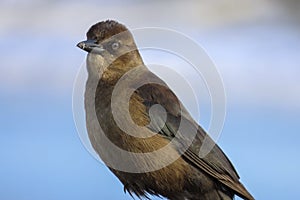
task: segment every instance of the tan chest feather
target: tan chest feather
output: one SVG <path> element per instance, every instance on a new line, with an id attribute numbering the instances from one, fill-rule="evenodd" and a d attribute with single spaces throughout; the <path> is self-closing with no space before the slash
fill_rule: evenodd
<path id="1" fill-rule="evenodd" d="M 186 179 L 187 174 L 189 174 L 191 169 L 189 165 L 181 158 L 174 146 L 170 145 L 170 140 L 166 138 L 159 134 L 154 134 L 153 136 L 144 138 L 135 137 L 125 134 L 123 137 L 123 141 L 127 149 L 132 152 L 139 153 L 146 153 L 144 158 L 136 161 L 140 167 L 150 168 L 154 166 L 165 166 L 163 167 L 157 168 L 157 170 L 145 173 L 145 176 L 140 177 L 143 179 L 148 179 L 144 181 L 150 183 L 158 185 L 166 190 L 174 190 L 182 188 Z M 132 120 L 138 125 L 142 127 L 149 125 L 150 120 L 145 107 L 142 103 L 141 99 L 137 95 L 133 94 L 130 101 L 129 106 L 130 104 L 129 110 Z M 163 147 L 163 151 L 159 151 L 157 154 L 152 153 L 162 149 Z M 168 162 L 171 160 L 176 162 L 164 163 L 161 162 Z M 150 156 L 146 155 L 148 153 L 154 154 Z M 144 133 L 140 133 L 141 135 Z"/>

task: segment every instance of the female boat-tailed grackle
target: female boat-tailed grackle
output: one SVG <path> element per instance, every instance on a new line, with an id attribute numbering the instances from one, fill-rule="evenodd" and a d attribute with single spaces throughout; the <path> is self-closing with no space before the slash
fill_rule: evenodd
<path id="1" fill-rule="evenodd" d="M 209 137 L 206 133 L 191 117 L 180 101 L 167 85 L 167 84 L 147 69 L 138 51 L 132 35 L 124 25 L 112 20 L 106 20 L 93 25 L 87 32 L 87 40 L 79 43 L 78 47 L 88 52 L 87 63 L 88 77 L 85 94 L 85 104 L 87 128 L 90 140 L 94 149 L 109 168 L 119 179 L 124 184 L 124 190 L 141 198 L 149 198 L 149 195 L 156 195 L 172 200 L 226 200 L 233 199 L 235 194 L 246 200 L 254 200 L 251 195 L 239 181 L 239 177 L 232 164 L 217 144 L 212 149 L 205 157 L 200 157 L 198 153 L 205 137 Z M 127 151 L 130 156 L 121 155 L 119 150 Z M 125 98 L 128 91 L 132 91 L 127 103 Z M 161 149 L 165 150 L 154 155 L 150 152 L 157 152 Z M 180 124 L 184 124 L 184 128 L 180 129 Z M 168 164 L 169 159 L 174 161 Z M 110 143 L 116 147 L 111 148 Z M 117 87 L 122 89 L 115 91 Z M 124 166 L 128 168 L 124 171 Z M 118 151 L 113 148 L 117 147 Z"/>

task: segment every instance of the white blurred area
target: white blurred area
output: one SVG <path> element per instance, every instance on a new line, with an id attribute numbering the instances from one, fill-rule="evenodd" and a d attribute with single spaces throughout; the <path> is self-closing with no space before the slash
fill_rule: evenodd
<path id="1" fill-rule="evenodd" d="M 204 47 L 217 66 L 224 81 L 229 104 L 256 104 L 279 107 L 290 110 L 300 109 L 300 86 L 299 82 L 300 66 L 300 26 L 299 1 L 254 0 L 182 1 L 84 1 L 30 1 L 0 1 L 0 34 L 1 54 L 0 83 L 2 89 L 14 89 L 21 90 L 26 88 L 47 87 L 55 93 L 58 91 L 63 93 L 70 90 L 77 70 L 80 65 L 84 60 L 86 54 L 75 47 L 76 43 L 84 39 L 87 29 L 96 22 L 107 19 L 116 19 L 130 28 L 153 27 L 162 27 L 176 30 L 192 38 Z"/>

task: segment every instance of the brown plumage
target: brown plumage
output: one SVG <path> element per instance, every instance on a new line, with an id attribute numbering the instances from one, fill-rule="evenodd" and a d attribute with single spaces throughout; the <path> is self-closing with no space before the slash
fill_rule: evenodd
<path id="1" fill-rule="evenodd" d="M 204 139 L 207 135 L 203 129 L 195 122 L 178 99 L 165 82 L 160 79 L 146 68 L 136 47 L 133 37 L 125 26 L 111 20 L 107 20 L 93 25 L 87 33 L 87 41 L 79 43 L 78 47 L 89 52 L 87 58 L 87 65 L 89 76 L 87 82 L 85 96 L 85 105 L 88 134 L 93 147 L 105 163 L 124 185 L 124 190 L 139 197 L 148 197 L 148 194 L 162 196 L 172 200 L 186 199 L 190 200 L 207 199 L 233 199 L 234 194 L 249 200 L 254 199 L 239 181 L 239 177 L 230 161 L 217 145 L 203 158 L 198 157 L 198 153 Z M 121 89 L 117 95 L 121 96 L 129 89 L 134 89 L 128 104 L 113 101 L 113 92 L 120 80 L 126 80 L 120 85 Z M 118 155 L 110 149 L 106 138 L 119 148 L 128 152 L 132 152 L 132 156 L 124 157 Z M 132 136 L 123 129 L 119 127 L 120 123 L 139 136 L 147 136 L 150 132 L 152 135 L 144 138 Z M 135 124 L 142 128 L 133 129 L 126 118 L 126 111 L 129 111 L 130 117 Z M 148 153 L 162 148 L 167 148 L 158 156 L 148 156 Z M 160 110 L 151 110 L 157 103 L 165 109 L 166 116 L 164 117 Z M 124 118 L 117 123 L 112 112 L 114 106 L 118 115 Z M 191 140 L 190 136 L 193 131 L 196 131 L 196 136 L 188 147 L 184 146 Z M 164 160 L 172 159 L 176 160 L 169 165 L 163 165 Z M 129 166 L 130 170 L 126 171 L 116 168 L 116 166 Z M 178 126 L 182 121 L 186 126 L 183 132 Z M 139 157 L 134 153 L 144 153 L 145 157 Z M 154 170 L 146 170 L 152 167 L 163 166 Z M 175 141 L 172 145 L 168 145 L 171 141 Z"/>

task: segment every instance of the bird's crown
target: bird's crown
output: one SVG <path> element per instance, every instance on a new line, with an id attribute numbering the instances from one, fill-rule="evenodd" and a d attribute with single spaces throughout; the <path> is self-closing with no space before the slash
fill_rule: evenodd
<path id="1" fill-rule="evenodd" d="M 88 30 L 87 35 L 87 39 L 96 39 L 102 41 L 109 38 L 122 32 L 128 31 L 128 29 L 123 25 L 113 20 L 105 20 L 107 21 L 102 21 L 95 24 Z"/>

